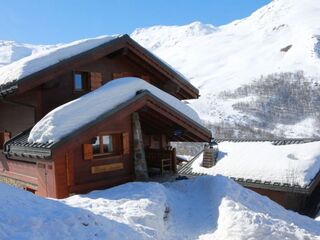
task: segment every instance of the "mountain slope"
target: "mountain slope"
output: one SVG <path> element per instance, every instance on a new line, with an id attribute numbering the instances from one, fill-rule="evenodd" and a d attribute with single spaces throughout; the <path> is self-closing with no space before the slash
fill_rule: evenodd
<path id="1" fill-rule="evenodd" d="M 296 88 L 290 84 L 300 78 L 302 82 L 301 92 L 310 91 L 318 84 L 320 77 L 320 6 L 317 0 L 302 1 L 298 0 L 287 1 L 281 0 L 275 0 L 266 6 L 260 9 L 247 18 L 219 27 L 197 23 L 179 27 L 171 26 L 167 27 L 161 26 L 137 30 L 131 36 L 144 46 L 152 51 L 188 77 L 193 84 L 200 89 L 201 96 L 199 100 L 193 102 L 192 106 L 199 112 L 203 119 L 214 124 L 217 133 L 217 127 L 234 128 L 234 126 L 248 128 L 244 130 L 250 133 L 254 128 L 266 131 L 271 134 L 293 136 L 301 136 L 320 135 L 319 126 L 315 126 L 314 122 L 318 121 L 317 109 L 308 109 L 309 104 L 318 105 L 320 96 L 316 95 L 306 102 L 299 97 L 292 102 L 303 102 L 303 111 L 299 112 L 299 118 L 295 118 L 297 114 L 281 117 L 267 124 L 265 118 L 261 118 L 261 115 L 274 115 L 274 111 L 268 107 L 273 103 L 267 100 L 262 104 L 256 101 L 264 99 L 278 98 L 277 114 L 290 112 L 290 99 L 285 97 L 283 91 L 277 92 L 278 89 Z M 258 88 L 266 83 L 267 77 L 269 85 L 259 90 L 263 93 L 266 87 L 271 88 L 270 93 L 266 94 L 260 94 L 254 91 L 246 94 L 227 96 L 239 92 L 239 88 L 250 87 L 253 83 Z M 304 131 L 305 120 L 314 125 L 315 131 Z M 243 110 L 234 106 L 240 103 L 247 106 Z M 279 86 L 279 80 L 284 78 L 284 82 Z M 303 88 L 304 82 L 311 83 Z M 229 135 L 237 135 L 234 131 Z M 297 73 L 300 77 L 292 76 Z M 227 129 L 220 133 L 225 133 Z"/>
<path id="2" fill-rule="evenodd" d="M 41 45 L 23 44 L 12 41 L 10 41 L 0 40 L 0 67 L 7 65 L 22 58 L 26 57 L 37 52 L 54 47 L 53 45 Z"/>
<path id="3" fill-rule="evenodd" d="M 196 22 L 183 26 L 156 26 L 148 28 L 139 28 L 130 35 L 142 45 L 163 59 L 187 77 L 194 85 L 200 89 L 200 99 L 190 101 L 191 106 L 195 109 L 217 137 L 320 137 L 320 5 L 317 0 L 274 0 L 248 17 L 220 27 Z M 0 41 L 0 67 L 10 63 L 44 48 L 49 48 L 55 46 L 37 46 L 6 41 Z"/>

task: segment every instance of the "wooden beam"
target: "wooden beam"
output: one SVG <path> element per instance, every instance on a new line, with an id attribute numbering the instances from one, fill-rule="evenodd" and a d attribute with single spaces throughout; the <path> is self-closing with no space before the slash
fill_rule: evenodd
<path id="1" fill-rule="evenodd" d="M 200 140 L 204 141 L 204 142 L 209 140 L 209 136 L 199 131 L 192 125 L 187 123 L 188 122 L 184 119 L 182 120 L 179 116 L 178 118 L 177 113 L 175 113 L 169 110 L 167 110 L 163 107 L 154 102 L 154 101 L 151 100 L 147 103 L 149 107 L 150 107 L 161 114 L 167 117 L 173 121 L 178 123 L 181 126 L 191 132 L 196 136 L 200 138 Z"/>
<path id="2" fill-rule="evenodd" d="M 155 82 L 153 81 L 154 85 L 155 85 L 167 92 L 179 99 L 188 99 L 191 97 L 188 95 L 186 95 L 185 91 L 182 91 L 182 87 L 180 86 L 169 77 L 160 72 L 156 68 L 149 64 L 147 65 L 143 59 L 138 57 L 139 56 L 132 52 L 128 52 L 128 54 L 126 55 L 131 62 L 140 67 L 150 74 L 157 77 L 155 78 L 161 81 L 159 82 Z"/>
<path id="3" fill-rule="evenodd" d="M 145 61 L 149 63 L 149 64 L 157 67 L 156 69 L 166 76 L 174 82 L 179 86 L 187 93 L 189 97 L 185 98 L 186 99 L 194 98 L 198 98 L 198 94 L 194 92 L 195 91 L 191 89 L 191 87 L 186 84 L 184 84 L 180 81 L 175 78 L 175 76 L 174 76 L 162 67 L 152 59 L 147 56 L 143 53 L 132 43 L 134 41 L 129 42 L 128 40 L 128 44 L 131 48 L 129 49 Z"/>
<path id="4" fill-rule="evenodd" d="M 150 113 L 146 112 L 141 113 L 141 117 L 146 119 L 150 121 L 156 123 L 154 122 L 160 123 L 160 125 L 164 126 L 164 127 L 172 129 L 176 128 L 176 124 L 169 119 L 165 118 L 165 116 L 160 115 L 156 112 L 152 111 L 152 113 L 149 108 Z M 154 116 L 157 115 L 157 117 L 156 118 L 152 117 Z"/>

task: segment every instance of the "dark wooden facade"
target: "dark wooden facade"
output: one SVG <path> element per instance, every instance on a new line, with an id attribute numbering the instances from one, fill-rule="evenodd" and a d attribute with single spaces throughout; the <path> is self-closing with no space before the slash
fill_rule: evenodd
<path id="1" fill-rule="evenodd" d="M 85 94 L 116 78 L 132 76 L 141 78 L 179 99 L 198 98 L 198 91 L 172 70 L 125 35 L 117 39 L 36 73 L 19 81 L 13 93 L 0 95 L 0 148 L 5 147 L 4 153 L 0 153 L 0 175 L 19 186 L 43 196 L 58 198 L 68 197 L 70 193 L 81 193 L 96 189 L 104 188 L 134 180 L 132 126 L 131 115 L 138 111 L 141 121 L 145 149 L 157 149 L 161 152 L 170 151 L 173 165 L 171 170 L 175 170 L 175 155 L 174 150 L 169 148 L 169 141 L 208 141 L 211 136 L 210 132 L 190 120 L 147 92 L 140 94 L 119 109 L 88 125 L 52 146 L 41 146 L 31 145 L 26 142 L 28 133 L 27 129 L 31 127 L 49 112 L 59 106 Z M 93 138 L 103 133 L 114 136 L 117 150 L 115 154 L 91 157 L 87 157 L 85 146 L 91 144 Z M 88 76 L 84 91 L 75 91 L 74 73 L 84 73 Z M 19 152 L 13 152 L 14 146 L 20 141 Z M 176 136 L 174 132 L 177 128 L 184 133 Z M 51 153 L 42 155 L 38 152 Z"/>

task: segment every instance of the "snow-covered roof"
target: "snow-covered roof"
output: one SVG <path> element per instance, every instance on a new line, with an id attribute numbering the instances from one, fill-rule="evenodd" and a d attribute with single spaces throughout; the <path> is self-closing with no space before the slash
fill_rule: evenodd
<path id="1" fill-rule="evenodd" d="M 199 124 L 201 124 L 200 118 L 194 110 L 176 98 L 141 79 L 132 77 L 117 79 L 107 83 L 98 89 L 77 99 L 60 106 L 49 113 L 34 126 L 30 133 L 28 140 L 30 142 L 40 143 L 57 142 L 65 136 L 66 136 L 85 125 L 93 121 L 103 114 L 115 108 L 119 105 L 131 99 L 136 96 L 136 92 L 140 90 L 148 90 L 152 94 L 172 107 L 177 111 Z"/>
<path id="2" fill-rule="evenodd" d="M 228 142 L 219 143 L 219 152 L 217 164 L 211 168 L 205 168 L 201 166 L 203 158 L 203 154 L 200 154 L 193 162 L 191 166 L 193 172 L 211 175 L 219 174 L 230 177 L 265 181 L 284 183 L 293 185 L 297 184 L 303 187 L 309 184 L 318 173 L 320 170 L 320 142 L 315 142 L 300 144 L 295 144 L 276 146 L 269 142 L 244 142 L 240 143 Z"/>
<path id="3" fill-rule="evenodd" d="M 5 49 L 8 56 L 4 54 L 0 54 L 0 94 L 3 93 L 4 95 L 9 94 L 16 90 L 18 85 L 19 81 L 33 74 L 50 67 L 63 61 L 69 60 L 71 58 L 101 46 L 103 46 L 112 40 L 118 39 L 118 40 L 122 39 L 128 42 L 128 46 L 133 46 L 141 52 L 143 56 L 150 58 L 152 62 L 167 73 L 169 79 L 174 79 L 193 92 L 189 97 L 192 98 L 196 98 L 199 93 L 198 89 L 193 86 L 181 73 L 174 69 L 170 65 L 141 46 L 134 41 L 127 35 L 113 35 L 111 36 L 102 36 L 94 38 L 80 40 L 65 44 L 50 45 L 44 46 L 23 45 L 24 47 L 22 51 L 26 50 L 25 56 L 16 49 L 13 52 Z M 7 58 L 10 56 L 18 59 L 8 64 L 1 66 L 1 58 Z M 12 48 L 15 43 L 9 43 L 7 48 Z M 1 49 L 1 41 L 0 43 L 0 51 Z M 9 60 L 4 59 L 8 62 Z M 34 51 L 30 49 L 35 49 Z"/>
<path id="4" fill-rule="evenodd" d="M 43 51 L 39 51 L 3 67 L 0 68 L 0 85 L 7 84 L 24 78 L 25 77 L 44 69 L 61 61 L 69 58 L 94 48 L 98 46 L 106 43 L 121 36 L 119 35 L 115 35 L 111 36 L 101 36 L 94 38 L 85 39 L 76 41 L 66 44 L 59 44 L 55 47 L 48 49 L 44 49 Z"/>

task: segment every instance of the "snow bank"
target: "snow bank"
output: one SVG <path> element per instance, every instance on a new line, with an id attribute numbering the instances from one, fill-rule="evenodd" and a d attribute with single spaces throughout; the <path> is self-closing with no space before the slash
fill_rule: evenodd
<path id="1" fill-rule="evenodd" d="M 84 195 L 78 195 L 59 201 L 43 199 L 29 193 L 0 184 L 0 204 L 1 208 L 0 223 L 0 239 L 4 240 L 15 239 L 41 239 L 45 240 L 54 239 L 130 239 L 134 240 L 149 239 L 211 239 L 282 239 L 320 239 L 320 222 L 287 210 L 268 199 L 240 186 L 227 178 L 220 176 L 208 176 L 161 185 L 157 183 L 129 183 L 107 190 L 97 191 Z"/>
<path id="2" fill-rule="evenodd" d="M 310 182 L 320 170 L 320 142 L 314 142 L 310 143 L 276 146 L 269 142 L 264 142 L 260 143 L 254 142 L 239 143 L 223 142 L 218 144 L 219 148 L 218 162 L 213 168 L 205 168 L 201 166 L 202 163 L 203 153 L 193 162 L 192 166 L 193 172 L 202 173 L 213 175 L 219 174 L 230 177 L 276 182 L 293 184 L 297 184 L 301 186 L 307 186 Z"/>
<path id="3" fill-rule="evenodd" d="M 120 36 L 118 34 L 113 36 L 102 36 L 95 38 L 85 39 L 76 41 L 66 44 L 61 44 L 56 47 L 47 49 L 48 48 L 44 48 L 43 51 L 39 51 L 3 67 L 0 68 L 0 85 L 24 78 L 25 77 L 41 70 L 49 66 L 53 65 L 78 54 L 94 48 L 98 46 L 108 42 Z"/>
<path id="4" fill-rule="evenodd" d="M 127 198 L 120 199 L 113 204 L 112 197 L 118 197 L 106 194 L 109 198 L 104 201 L 94 200 L 94 195 L 83 196 L 81 202 L 83 206 L 72 205 L 71 202 L 75 200 L 77 196 L 70 199 L 70 204 L 66 204 L 62 201 L 51 200 L 38 197 L 32 194 L 0 183 L 0 204 L 1 208 L 0 221 L 0 240 L 7 240 L 12 239 L 27 240 L 40 239 L 44 240 L 59 239 L 77 239 L 81 240 L 94 239 L 158 239 L 155 235 L 152 238 L 148 236 L 152 230 L 149 222 L 143 223 L 143 219 L 152 219 L 153 216 L 158 223 L 162 216 L 157 217 L 157 211 L 163 211 L 163 205 L 155 198 L 148 200 L 152 196 L 148 196 L 158 190 L 155 185 L 152 190 L 147 185 L 145 188 L 147 193 L 145 201 L 139 194 L 139 187 L 134 186 L 128 186 L 123 194 L 127 194 Z M 92 202 L 91 206 L 96 211 L 90 211 L 88 206 L 84 205 L 86 201 Z M 105 217 L 98 209 L 103 209 L 110 214 Z M 100 205 L 99 207 L 94 203 L 109 203 L 110 205 Z M 154 216 L 147 215 L 149 207 Z M 135 191 L 137 200 L 134 200 L 133 191 Z M 139 228 L 144 228 L 145 233 L 139 230 Z M 112 214 L 119 215 L 112 217 Z"/>
<path id="5" fill-rule="evenodd" d="M 169 94 L 138 78 L 129 77 L 129 78 L 116 79 L 106 84 L 98 89 L 75 100 L 67 103 L 55 109 L 49 113 L 35 125 L 31 131 L 28 141 L 40 143 L 55 142 L 77 129 L 94 120 L 101 115 L 134 97 L 138 90 L 147 90 L 174 108 L 180 113 L 185 115 L 196 122 L 200 124 L 200 120 L 196 112 L 184 103 Z M 82 114 L 84 110 L 86 114 Z"/>

